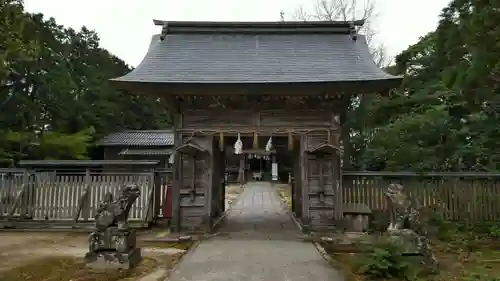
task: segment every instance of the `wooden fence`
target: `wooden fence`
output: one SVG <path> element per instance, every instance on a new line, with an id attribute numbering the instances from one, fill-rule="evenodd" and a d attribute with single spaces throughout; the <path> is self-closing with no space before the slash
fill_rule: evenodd
<path id="1" fill-rule="evenodd" d="M 148 171 L 127 173 L 99 171 L 95 172 L 91 169 L 87 169 L 83 172 L 45 171 L 35 171 L 28 169 L 0 169 L 0 221 L 61 222 L 74 225 L 83 222 L 92 222 L 97 208 L 105 193 L 111 191 L 115 197 L 122 186 L 129 184 L 138 184 L 141 194 L 131 209 L 130 221 L 148 224 L 162 218 L 167 213 L 164 209 L 168 186 L 171 186 L 172 170 L 149 169 Z M 485 221 L 500 221 L 500 173 L 429 173 L 425 174 L 394 172 L 352 172 L 342 171 L 343 203 L 365 203 L 373 210 L 385 211 L 387 204 L 384 193 L 390 183 L 401 183 L 405 188 L 405 192 L 422 206 L 431 208 L 448 220 Z"/>
<path id="2" fill-rule="evenodd" d="M 76 223 L 93 221 L 100 202 L 106 193 L 111 192 L 115 199 L 122 187 L 129 184 L 137 184 L 141 193 L 130 212 L 130 221 L 149 223 L 158 218 L 162 217 L 164 213 L 162 209 L 164 204 L 168 185 L 171 180 L 171 171 L 167 170 L 144 172 L 121 173 L 117 172 L 93 172 L 88 168 L 84 173 L 57 171 L 41 172 L 19 169 L 2 169 L 0 173 L 0 218 L 12 220 L 18 219 L 36 221 L 63 221 Z"/>
<path id="3" fill-rule="evenodd" d="M 449 220 L 474 221 L 500 221 L 500 173 L 429 173 L 423 174 L 404 172 L 351 172 L 343 171 L 343 202 L 348 203 L 365 203 L 373 210 L 386 210 L 387 204 L 384 193 L 390 183 L 398 183 L 403 185 L 406 193 L 421 206 L 431 208 L 444 219 Z"/>

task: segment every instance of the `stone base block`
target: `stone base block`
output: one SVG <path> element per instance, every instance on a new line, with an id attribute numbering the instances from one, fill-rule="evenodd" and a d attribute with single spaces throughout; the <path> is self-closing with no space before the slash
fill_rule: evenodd
<path id="1" fill-rule="evenodd" d="M 392 230 L 388 231 L 389 234 L 392 241 L 402 246 L 404 255 L 411 256 L 417 256 L 422 254 L 419 243 L 419 237 L 413 230 L 407 229 L 403 229 L 399 230 Z"/>
<path id="2" fill-rule="evenodd" d="M 121 253 L 113 250 L 108 251 L 90 252 L 85 255 L 85 262 L 87 268 L 98 269 L 128 269 L 132 268 L 136 266 L 142 261 L 141 248 L 135 248 L 126 253 Z"/>

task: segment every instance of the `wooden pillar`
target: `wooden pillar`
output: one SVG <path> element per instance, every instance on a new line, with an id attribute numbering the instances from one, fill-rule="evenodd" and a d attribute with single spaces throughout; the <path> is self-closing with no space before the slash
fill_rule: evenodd
<path id="1" fill-rule="evenodd" d="M 338 153 L 332 156 L 332 174 L 333 180 L 332 182 L 335 193 L 334 204 L 335 202 L 334 213 L 334 220 L 341 220 L 343 217 L 343 191 L 341 175 L 341 168 L 340 163 L 341 155 L 342 154 Z"/>
<path id="2" fill-rule="evenodd" d="M 172 191 L 172 210 L 171 227 L 172 231 L 177 232 L 181 230 L 180 197 L 180 191 L 183 185 L 183 171 L 182 173 L 183 162 L 182 164 L 183 158 L 180 152 L 175 152 L 174 158 L 174 162 L 172 166 L 173 170 Z M 182 135 L 176 128 L 182 127 L 182 115 L 179 114 L 177 120 L 174 120 L 174 145 L 176 148 L 182 145 Z"/>
<path id="3" fill-rule="evenodd" d="M 156 221 L 160 214 L 160 210 L 162 209 L 161 202 L 162 202 L 161 198 L 164 197 L 164 201 L 165 199 L 166 201 L 165 194 L 162 194 L 162 187 L 161 189 L 162 183 L 162 174 L 153 170 L 155 169 L 151 169 L 154 176 L 154 186 L 153 184 L 154 191 L 153 212 L 153 220 L 155 220 Z"/>
<path id="4" fill-rule="evenodd" d="M 302 222 L 306 231 L 308 230 L 310 222 L 309 203 L 309 190 L 307 166 L 307 162 L 306 145 L 307 137 L 303 135 L 300 138 L 299 150 L 300 156 L 300 169 L 301 181 L 302 211 Z"/>
<path id="5" fill-rule="evenodd" d="M 209 158 L 207 162 L 208 166 L 207 168 L 209 172 L 205 194 L 205 232 L 211 232 L 212 228 L 212 223 L 213 197 L 214 189 L 217 188 L 214 181 L 215 174 L 217 173 L 215 165 L 216 165 L 215 156 L 215 152 L 216 154 L 218 149 L 215 145 L 214 138 L 210 139 L 212 150 L 208 156 Z"/>
<path id="6" fill-rule="evenodd" d="M 295 213 L 296 217 L 302 220 L 302 196 L 301 192 L 302 188 L 301 176 L 300 149 L 300 145 L 297 144 L 297 140 L 294 139 L 293 156 L 293 163 L 294 161 L 293 170 L 293 177 L 291 180 L 293 195 L 293 200 L 292 198 L 294 208 L 293 210 Z"/>
<path id="7" fill-rule="evenodd" d="M 220 210 L 221 214 L 225 212 L 225 190 L 228 179 L 227 180 L 226 165 L 226 155 L 225 150 L 220 152 L 219 156 L 220 156 L 219 160 L 220 170 L 219 169 L 220 175 L 220 194 L 219 192 L 220 199 L 219 197 L 220 203 L 219 201 L 220 206 Z"/>
<path id="8" fill-rule="evenodd" d="M 344 113 L 340 115 L 341 134 L 341 138 L 343 146 L 343 150 L 342 163 L 343 161 L 342 169 L 346 170 L 350 170 L 352 168 L 351 157 L 351 152 L 350 133 L 349 135 L 350 129 L 347 124 L 346 119 L 347 112 L 344 112 Z"/>
<path id="9" fill-rule="evenodd" d="M 240 157 L 240 161 L 238 173 L 238 181 L 241 185 L 245 184 L 245 154 L 241 154 Z"/>

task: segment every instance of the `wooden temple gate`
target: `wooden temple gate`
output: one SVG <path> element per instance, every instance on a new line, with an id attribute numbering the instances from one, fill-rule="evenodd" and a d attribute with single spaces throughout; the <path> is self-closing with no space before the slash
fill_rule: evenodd
<path id="1" fill-rule="evenodd" d="M 290 153 L 292 160 L 294 214 L 306 228 L 335 228 L 343 214 L 341 165 L 342 141 L 348 139 L 349 133 L 343 126 L 346 112 L 354 96 L 376 93 L 386 93 L 399 84 L 401 79 L 385 73 L 374 64 L 364 37 L 356 33 L 363 21 L 347 22 L 167 22 L 155 20 L 155 24 L 163 27 L 161 34 L 153 36 L 148 52 L 140 65 L 125 76 L 110 80 L 117 87 L 135 94 L 156 95 L 165 99 L 174 118 L 176 152 L 174 166 L 172 225 L 175 230 L 190 229 L 203 229 L 209 231 L 224 211 L 225 161 L 229 139 L 242 138 L 286 138 L 289 144 L 285 151 L 277 149 L 276 153 Z M 264 149 L 265 144 L 254 141 L 251 149 Z"/>
<path id="2" fill-rule="evenodd" d="M 303 111 L 294 116 L 281 109 L 277 110 L 256 110 L 252 112 L 235 110 L 222 112 L 218 110 L 208 111 L 203 109 L 198 112 L 190 110 L 183 114 L 176 131 L 181 144 L 177 148 L 177 171 L 179 192 L 178 199 L 174 199 L 174 217 L 178 220 L 172 222 L 184 228 L 205 228 L 209 231 L 214 223 L 224 210 L 224 180 L 226 139 L 237 136 L 254 139 L 258 136 L 280 138 L 287 138 L 289 145 L 286 152 L 292 154 L 295 160 L 293 172 L 293 188 L 294 210 L 305 224 L 333 226 L 334 218 L 341 218 L 341 191 L 339 137 L 339 126 L 330 112 L 317 113 L 319 112 Z M 223 128 L 213 121 L 222 116 L 232 120 L 232 124 Z M 197 118 L 197 123 L 188 123 L 194 114 L 204 115 L 205 122 Z M 258 109 L 258 101 L 253 104 Z M 235 120 L 242 120 L 238 125 Z"/>

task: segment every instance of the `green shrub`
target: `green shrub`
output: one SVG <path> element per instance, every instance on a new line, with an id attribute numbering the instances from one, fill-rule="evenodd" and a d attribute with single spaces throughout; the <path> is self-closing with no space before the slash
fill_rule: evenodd
<path id="1" fill-rule="evenodd" d="M 500 225 L 498 224 L 494 224 L 489 227 L 489 236 L 493 237 L 494 238 L 500 238 Z"/>
<path id="2" fill-rule="evenodd" d="M 412 263 L 407 259 L 403 257 L 403 250 L 400 245 L 393 243 L 385 242 L 387 243 L 381 243 L 370 245 L 371 249 L 366 249 L 367 251 L 360 255 L 358 262 L 359 266 L 359 273 L 373 279 L 396 278 L 406 280 L 412 280 L 416 278 L 417 269 L 416 265 Z"/>

